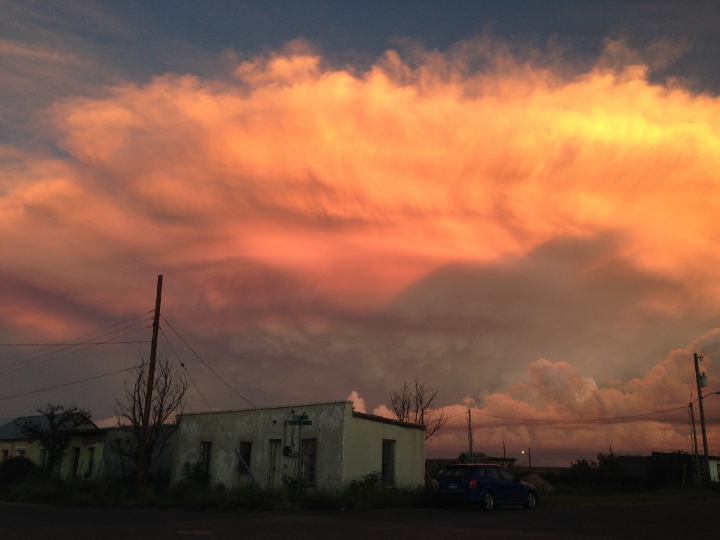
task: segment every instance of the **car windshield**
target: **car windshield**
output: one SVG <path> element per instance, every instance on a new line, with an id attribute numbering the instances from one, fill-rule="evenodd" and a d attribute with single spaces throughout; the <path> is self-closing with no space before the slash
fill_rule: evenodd
<path id="1" fill-rule="evenodd" d="M 448 467 L 442 471 L 441 475 L 447 477 L 465 477 L 470 475 L 471 468 L 462 466 L 460 467 Z"/>

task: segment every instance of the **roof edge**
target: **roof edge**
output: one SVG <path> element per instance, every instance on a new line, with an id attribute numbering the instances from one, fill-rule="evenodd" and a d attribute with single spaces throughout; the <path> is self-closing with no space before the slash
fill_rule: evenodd
<path id="1" fill-rule="evenodd" d="M 352 416 L 354 417 L 377 422 L 390 424 L 395 425 L 402 427 L 411 429 L 415 429 L 423 431 L 427 431 L 426 426 L 402 421 L 388 418 L 376 415 L 365 413 L 361 413 L 356 411 L 352 411 Z"/>

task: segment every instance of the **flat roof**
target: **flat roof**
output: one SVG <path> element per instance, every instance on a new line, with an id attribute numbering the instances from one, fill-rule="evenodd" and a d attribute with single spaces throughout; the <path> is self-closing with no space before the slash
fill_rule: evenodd
<path id="1" fill-rule="evenodd" d="M 189 416 L 213 414 L 220 414 L 257 411 L 267 411 L 292 408 L 302 409 L 303 407 L 329 405 L 342 404 L 352 404 L 353 402 L 349 400 L 336 400 L 338 401 L 317 402 L 294 404 L 270 407 L 264 407 L 241 409 L 234 409 L 186 413 L 182 416 Z M 353 410 L 352 413 L 353 417 L 360 418 L 367 420 L 400 426 L 405 428 L 416 429 L 426 431 L 426 427 L 422 425 L 400 421 L 376 415 L 358 412 Z"/>
<path id="2" fill-rule="evenodd" d="M 426 431 L 426 426 L 424 425 L 417 424 L 405 422 L 376 415 L 352 411 L 352 416 L 354 417 L 372 421 L 400 426 L 401 427 L 413 429 L 417 429 L 422 431 Z"/>
<path id="3" fill-rule="evenodd" d="M 313 406 L 337 404 L 345 404 L 349 403 L 352 404 L 353 402 L 349 400 L 335 400 L 337 401 L 314 402 L 283 405 L 267 407 L 262 407 L 235 409 L 228 409 L 213 411 L 207 411 L 183 413 L 183 416 L 189 416 L 209 414 L 231 413 L 238 412 L 258 411 L 294 408 L 300 408 L 309 406 Z"/>

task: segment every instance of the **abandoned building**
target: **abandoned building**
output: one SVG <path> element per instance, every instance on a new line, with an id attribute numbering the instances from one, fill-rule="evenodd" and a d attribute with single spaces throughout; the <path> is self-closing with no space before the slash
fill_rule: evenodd
<path id="1" fill-rule="evenodd" d="M 222 483 L 229 487 L 252 482 L 261 487 L 276 488 L 292 479 L 300 478 L 306 488 L 337 489 L 368 474 L 379 472 L 383 486 L 410 487 L 423 485 L 425 458 L 425 426 L 418 425 L 354 411 L 352 401 L 330 402 L 270 408 L 185 414 L 179 428 L 174 436 L 171 479 L 173 483 L 182 482 L 186 463 L 195 464 L 208 473 L 213 483 Z"/>

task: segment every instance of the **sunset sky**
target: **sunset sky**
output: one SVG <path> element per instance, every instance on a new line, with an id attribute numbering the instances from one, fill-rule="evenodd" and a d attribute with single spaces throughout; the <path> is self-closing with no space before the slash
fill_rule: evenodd
<path id="1" fill-rule="evenodd" d="M 157 274 L 164 274 L 162 314 L 193 349 L 248 401 L 260 407 L 353 398 L 357 409 L 387 415 L 392 390 L 417 377 L 438 390 L 438 406 L 454 418 L 427 446 L 428 457 L 455 455 L 467 445 L 465 410 L 473 408 L 476 450 L 517 456 L 529 445 L 538 464 L 561 465 L 611 448 L 620 455 L 690 449 L 688 411 L 676 410 L 631 421 L 593 421 L 683 407 L 695 398 L 693 352 L 702 355 L 710 392 L 720 391 L 720 37 L 717 2 L 233 2 L 0 2 L 0 344 L 0 417 L 22 416 L 48 400 L 88 407 L 100 425 L 113 425 L 113 395 L 121 395 L 127 372 L 12 400 L 2 398 L 128 368 L 150 353 L 148 342 L 63 350 L 19 345 L 93 340 L 107 327 L 140 316 L 107 332 L 138 323 L 106 339 L 149 341 Z M 207 370 L 164 323 L 159 353 L 184 362 L 195 384 L 188 394 L 190 411 L 249 407 Z M 720 454 L 720 401 L 720 394 L 706 399 L 711 454 Z"/>

